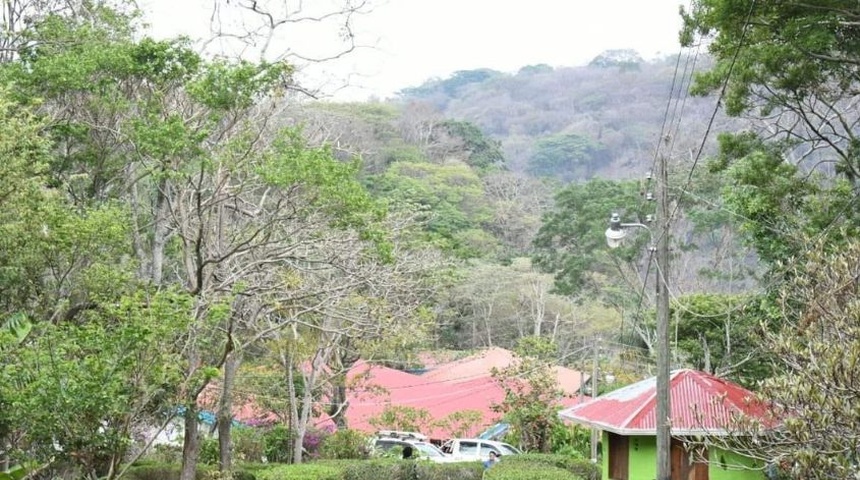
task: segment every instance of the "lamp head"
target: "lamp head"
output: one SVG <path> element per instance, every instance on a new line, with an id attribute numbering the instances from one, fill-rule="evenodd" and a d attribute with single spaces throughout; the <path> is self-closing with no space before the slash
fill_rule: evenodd
<path id="1" fill-rule="evenodd" d="M 621 227 L 620 217 L 617 213 L 613 213 L 610 220 L 610 225 L 605 234 L 608 246 L 613 249 L 620 247 L 624 238 L 625 238 L 627 234 L 626 230 Z"/>

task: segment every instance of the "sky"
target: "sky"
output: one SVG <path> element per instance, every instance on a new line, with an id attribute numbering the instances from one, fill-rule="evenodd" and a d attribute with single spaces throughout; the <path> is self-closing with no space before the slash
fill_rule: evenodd
<path id="1" fill-rule="evenodd" d="M 336 100 L 360 101 L 370 97 L 386 98 L 407 87 L 419 85 L 431 78 L 445 78 L 455 71 L 484 68 L 514 73 L 523 66 L 544 63 L 555 67 L 584 65 L 607 49 L 634 49 L 647 59 L 679 52 L 678 34 L 681 24 L 678 8 L 687 1 L 671 0 L 369 0 L 372 10 L 354 18 L 353 24 L 359 49 L 336 60 L 316 64 L 292 60 L 303 65 L 301 80 L 311 88 L 319 88 Z M 144 11 L 152 35 L 161 38 L 183 35 L 196 39 L 209 37 L 213 1 L 221 1 L 220 17 L 226 30 L 236 32 L 256 18 L 243 17 L 235 5 L 252 0 L 142 0 L 138 3 Z M 289 51 L 305 56 L 328 56 L 342 49 L 339 26 L 323 22 L 307 22 L 280 29 L 269 47 L 269 58 Z M 272 5 L 302 5 L 308 15 L 323 13 L 348 0 L 269 0 Z M 209 51 L 228 51 L 254 59 L 260 55 L 248 50 L 240 51 L 226 40 L 206 45 Z"/>

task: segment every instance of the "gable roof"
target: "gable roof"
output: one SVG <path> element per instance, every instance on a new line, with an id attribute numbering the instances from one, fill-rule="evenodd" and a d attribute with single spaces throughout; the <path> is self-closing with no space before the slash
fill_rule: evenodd
<path id="1" fill-rule="evenodd" d="M 670 375 L 670 404 L 672 433 L 676 435 L 694 435 L 723 436 L 728 434 L 727 428 L 735 417 L 742 415 L 764 418 L 765 409 L 754 397 L 753 393 L 736 384 L 703 372 L 687 369 L 673 371 Z M 564 419 L 623 435 L 656 435 L 656 376 L 600 396 L 593 400 L 562 411 L 559 415 Z"/>
<path id="2" fill-rule="evenodd" d="M 348 407 L 346 413 L 348 425 L 352 428 L 369 432 L 378 430 L 368 422 L 380 414 L 389 405 L 405 406 L 426 410 L 435 421 L 440 420 L 455 412 L 471 410 L 481 413 L 481 420 L 466 435 L 475 435 L 499 420 L 500 415 L 492 410 L 492 406 L 503 401 L 505 392 L 491 376 L 492 368 L 506 368 L 515 358 L 512 352 L 499 348 L 490 348 L 459 360 L 437 364 L 425 373 L 417 375 L 361 361 L 351 368 L 348 376 L 350 387 L 347 392 Z M 579 372 L 557 366 L 556 371 L 560 387 L 571 397 L 559 399 L 560 405 L 569 406 L 575 403 L 575 393 L 579 390 L 583 375 Z M 433 438 L 446 439 L 449 434 L 444 427 L 436 426 L 421 432 Z"/>

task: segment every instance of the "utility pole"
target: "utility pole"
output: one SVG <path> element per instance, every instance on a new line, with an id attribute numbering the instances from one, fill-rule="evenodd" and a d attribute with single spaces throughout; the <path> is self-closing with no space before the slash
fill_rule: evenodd
<path id="1" fill-rule="evenodd" d="M 657 332 L 656 427 L 657 480 L 671 480 L 671 411 L 670 406 L 669 309 L 669 231 L 668 171 L 666 157 L 661 155 L 658 162 L 657 173 L 657 201 L 656 218 L 658 225 L 656 252 L 657 274 L 656 286 L 657 290 Z"/>
<path id="2" fill-rule="evenodd" d="M 670 227 L 668 192 L 668 171 L 666 158 L 661 155 L 658 160 L 657 180 L 656 243 L 654 238 L 655 232 L 643 223 L 622 223 L 619 213 L 613 213 L 610 219 L 609 226 L 605 233 L 608 247 L 617 248 L 625 237 L 629 228 L 645 228 L 651 236 L 657 267 L 656 289 L 657 311 L 656 346 L 657 354 L 656 399 L 656 480 L 671 480 L 671 420 L 670 395 L 669 318 L 669 247 Z M 652 199 L 649 193 L 648 200 Z"/>
<path id="3" fill-rule="evenodd" d="M 592 399 L 596 398 L 598 394 L 598 381 L 599 371 L 598 367 L 599 359 L 600 337 L 595 337 L 593 344 L 593 365 L 591 379 L 591 393 Z M 591 432 L 591 460 L 596 461 L 598 454 L 598 429 L 592 427 Z"/>

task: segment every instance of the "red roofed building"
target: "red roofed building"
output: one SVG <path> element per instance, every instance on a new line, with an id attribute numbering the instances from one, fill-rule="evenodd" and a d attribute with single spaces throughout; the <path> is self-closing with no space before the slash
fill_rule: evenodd
<path id="1" fill-rule="evenodd" d="M 424 374 L 412 374 L 382 366 L 360 362 L 351 369 L 348 375 L 350 386 L 347 396 L 348 404 L 346 415 L 348 426 L 368 433 L 379 429 L 370 424 L 370 420 L 380 415 L 388 405 L 404 406 L 427 411 L 434 421 L 438 422 L 453 413 L 469 410 L 479 412 L 481 420 L 463 435 L 474 435 L 499 421 L 499 414 L 492 410 L 492 406 L 504 400 L 504 391 L 490 375 L 493 368 L 506 368 L 516 359 L 510 351 L 499 348 L 490 348 L 463 359 L 438 364 Z M 583 379 L 582 373 L 557 366 L 556 371 L 559 381 L 559 386 L 570 396 L 559 400 L 565 406 L 573 405 Z M 450 437 L 450 429 L 437 425 L 420 432 L 432 438 L 443 439 Z"/>
<path id="2" fill-rule="evenodd" d="M 710 452 L 700 450 L 698 454 L 709 459 L 707 463 L 696 460 L 685 444 L 683 437 L 704 436 L 726 436 L 732 420 L 738 416 L 764 417 L 765 410 L 755 399 L 752 393 L 740 386 L 700 371 L 684 369 L 671 372 L 670 380 L 671 430 L 673 437 L 671 449 L 672 480 L 711 480 L 734 479 L 743 480 L 764 478 L 761 465 L 733 453 L 712 448 Z M 559 415 L 564 419 L 603 430 L 603 478 L 622 480 L 653 480 L 656 476 L 656 379 L 652 377 L 564 410 Z"/>

